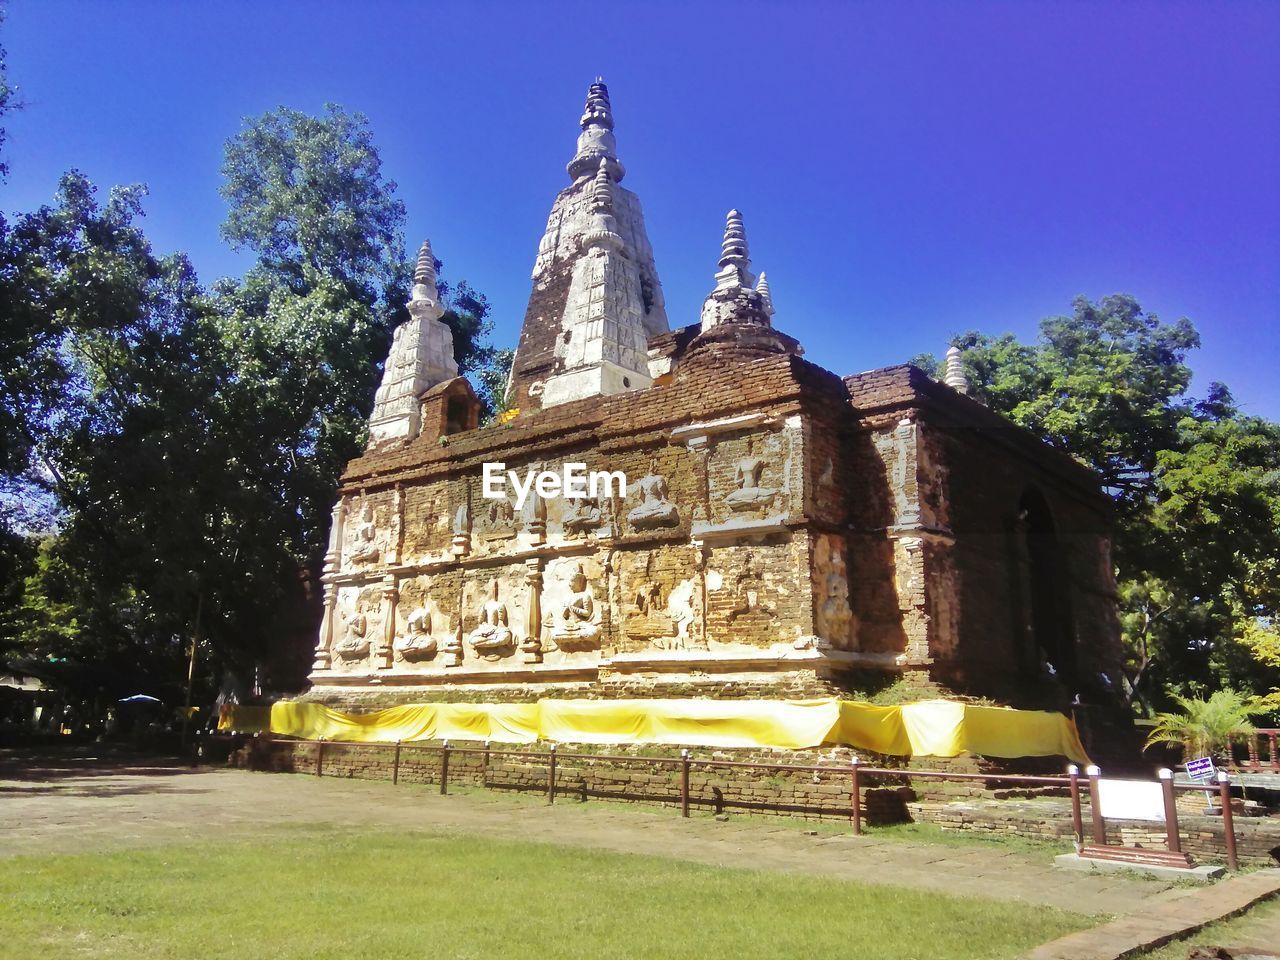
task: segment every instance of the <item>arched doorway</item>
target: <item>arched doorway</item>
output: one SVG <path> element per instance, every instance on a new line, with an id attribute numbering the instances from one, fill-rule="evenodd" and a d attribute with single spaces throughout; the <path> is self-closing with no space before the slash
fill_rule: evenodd
<path id="1" fill-rule="evenodd" d="M 1076 668 L 1075 634 L 1070 604 L 1068 575 L 1062 548 L 1048 503 L 1036 488 L 1028 488 L 1020 500 L 1018 509 L 1019 551 L 1022 560 L 1023 594 L 1027 601 L 1025 650 L 1027 662 L 1039 671 L 1051 673 L 1071 691 L 1075 690 Z"/>

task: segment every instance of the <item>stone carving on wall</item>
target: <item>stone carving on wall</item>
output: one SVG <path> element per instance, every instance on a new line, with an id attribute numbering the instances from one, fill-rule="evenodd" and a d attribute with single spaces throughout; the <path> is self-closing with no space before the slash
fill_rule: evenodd
<path id="1" fill-rule="evenodd" d="M 571 651 L 591 648 L 600 645 L 600 629 L 594 594 L 581 564 L 575 568 L 570 581 L 570 597 L 560 613 L 560 621 L 553 629 L 552 636 L 557 646 L 562 650 Z"/>
<path id="2" fill-rule="evenodd" d="M 820 637 L 838 649 L 850 649 L 852 644 L 853 616 L 850 606 L 847 568 L 841 543 L 833 538 L 824 535 L 818 539 L 814 555 L 814 578 L 818 591 L 818 603 L 816 611 L 817 629 Z"/>
<path id="3" fill-rule="evenodd" d="M 694 581 L 685 581 L 677 585 L 671 592 L 668 603 L 668 610 L 675 627 L 675 636 L 666 642 L 661 639 L 655 641 L 656 646 L 672 649 L 698 649 L 703 650 L 707 648 L 701 604 L 701 593 Z"/>
<path id="4" fill-rule="evenodd" d="M 652 472 L 652 465 L 651 472 L 638 481 L 637 490 L 642 502 L 627 514 L 628 521 L 636 530 L 647 530 L 678 526 L 681 520 L 676 505 L 668 500 L 668 485 L 665 477 Z"/>
<path id="5" fill-rule="evenodd" d="M 459 612 L 453 629 L 445 640 L 442 646 L 442 652 L 445 658 L 444 663 L 445 667 L 457 667 L 463 665 L 464 653 L 462 616 Z"/>
<path id="6" fill-rule="evenodd" d="M 562 516 L 562 525 L 565 538 L 570 540 L 588 537 L 592 533 L 599 530 L 605 521 L 598 498 L 594 497 L 584 497 L 582 498 L 565 498 L 565 511 Z"/>
<path id="7" fill-rule="evenodd" d="M 380 622 L 377 614 L 380 609 L 379 588 L 369 588 L 360 593 L 352 607 L 341 614 L 340 637 L 333 647 L 333 656 L 346 663 L 368 658 L 375 648 Z"/>
<path id="8" fill-rule="evenodd" d="M 393 647 L 397 656 L 406 661 L 414 662 L 430 659 L 436 655 L 438 647 L 438 641 L 431 636 L 432 618 L 429 609 L 424 605 L 413 610 L 407 618 L 406 633 L 394 640 Z"/>
<path id="9" fill-rule="evenodd" d="M 452 539 L 451 552 L 456 556 L 464 556 L 470 552 L 471 543 L 472 519 L 469 503 L 464 501 L 457 509 L 454 515 L 452 526 Z"/>
<path id="10" fill-rule="evenodd" d="M 546 503 L 543 497 L 531 490 L 521 511 L 521 522 L 524 534 L 528 537 L 530 544 L 537 545 L 545 542 L 547 514 Z"/>
<path id="11" fill-rule="evenodd" d="M 768 509 L 779 491 L 775 488 L 761 486 L 761 477 L 765 463 L 764 459 L 754 454 L 752 441 L 749 437 L 746 456 L 738 460 L 735 465 L 734 478 L 735 489 L 725 497 L 725 503 L 734 511 L 752 511 Z"/>
<path id="12" fill-rule="evenodd" d="M 675 637 L 677 633 L 676 623 L 667 611 L 667 592 L 660 581 L 647 579 L 640 584 L 635 593 L 630 611 L 625 621 L 624 627 L 628 636 L 655 641 L 661 647 L 664 641 Z"/>
<path id="13" fill-rule="evenodd" d="M 480 621 L 468 636 L 468 641 L 477 654 L 487 659 L 498 659 L 510 653 L 514 645 L 514 638 L 510 627 L 507 607 L 499 598 L 499 582 L 495 579 L 490 582 L 489 597 L 481 608 Z"/>
<path id="14" fill-rule="evenodd" d="M 541 609 L 541 593 L 543 581 L 540 558 L 533 558 L 526 561 L 525 583 L 528 590 L 525 615 L 525 639 L 519 644 L 523 662 L 529 664 L 540 663 L 543 659 L 541 636 L 542 632 Z"/>
<path id="15" fill-rule="evenodd" d="M 473 535 L 482 542 L 490 542 L 510 539 L 516 536 L 516 526 L 514 506 L 508 498 L 486 499 L 476 515 L 473 525 Z"/>
<path id="16" fill-rule="evenodd" d="M 739 617 L 750 616 L 762 616 L 772 618 L 776 613 L 776 607 L 765 599 L 765 588 L 764 581 L 753 558 L 749 554 L 743 562 L 742 570 L 737 577 L 735 587 L 735 605 L 730 609 L 727 619 L 731 623 Z"/>
<path id="17" fill-rule="evenodd" d="M 377 527 L 373 505 L 362 494 L 358 521 L 350 526 L 351 531 L 349 545 L 344 554 L 346 560 L 355 565 L 366 565 L 376 563 L 381 558 L 383 548 L 382 539 Z"/>

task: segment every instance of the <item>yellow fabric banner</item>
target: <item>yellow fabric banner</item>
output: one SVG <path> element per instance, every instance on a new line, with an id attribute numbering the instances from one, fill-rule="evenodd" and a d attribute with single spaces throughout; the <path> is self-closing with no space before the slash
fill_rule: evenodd
<path id="1" fill-rule="evenodd" d="M 398 706 L 367 714 L 346 714 L 315 703 L 283 701 L 270 707 L 269 729 L 263 707 L 224 707 L 218 729 L 248 732 L 259 730 L 306 739 L 381 742 L 450 739 L 518 743 L 548 741 L 591 744 L 654 744 L 734 748 L 804 749 L 821 745 L 844 745 L 885 755 L 952 757 L 964 752 L 997 757 L 1064 756 L 1079 763 L 1089 762 L 1072 719 L 1057 713 L 972 705 L 939 699 L 893 707 L 831 699 L 796 701 L 734 700 L 543 700 L 536 703 L 443 703 Z"/>

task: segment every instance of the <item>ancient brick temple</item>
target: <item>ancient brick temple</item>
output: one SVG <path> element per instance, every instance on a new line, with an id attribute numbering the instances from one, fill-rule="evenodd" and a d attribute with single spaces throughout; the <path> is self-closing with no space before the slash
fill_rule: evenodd
<path id="1" fill-rule="evenodd" d="M 713 284 L 698 321 L 671 331 L 638 198 L 622 187 L 608 91 L 601 81 L 591 85 L 567 187 L 556 197 L 540 247 L 508 396 L 517 416 L 478 428 L 478 401 L 454 363 L 449 329 L 440 319 L 430 247 L 419 258 L 409 321 L 397 330 L 371 420 L 369 449 L 344 474 L 325 567 L 325 614 L 316 653 L 312 696 L 339 703 L 550 696 L 749 696 L 970 694 L 1030 707 L 1110 702 L 1119 686 L 1120 651 L 1105 499 L 1094 474 L 967 396 L 961 356 L 951 352 L 944 384 L 908 364 L 841 377 L 804 360 L 799 342 L 778 329 L 766 276 L 754 276 L 741 214 L 730 211 Z M 626 485 L 579 498 L 485 494 L 484 464 L 501 463 L 503 471 L 560 470 L 567 462 L 626 475 Z"/>

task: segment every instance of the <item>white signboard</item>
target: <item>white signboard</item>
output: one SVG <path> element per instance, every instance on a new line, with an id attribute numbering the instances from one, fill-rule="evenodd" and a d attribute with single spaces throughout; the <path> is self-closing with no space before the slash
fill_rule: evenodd
<path id="1" fill-rule="evenodd" d="M 1103 818 L 1155 821 L 1165 820 L 1163 792 L 1159 781 L 1100 779 L 1098 783 L 1099 804 Z"/>

